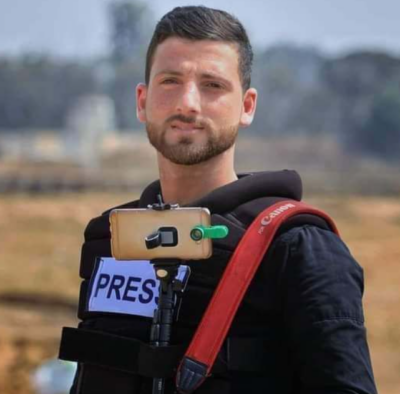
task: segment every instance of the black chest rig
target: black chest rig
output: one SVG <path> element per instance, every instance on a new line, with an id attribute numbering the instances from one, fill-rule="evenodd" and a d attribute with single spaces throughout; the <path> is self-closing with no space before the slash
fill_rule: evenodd
<path id="1" fill-rule="evenodd" d="M 192 273 L 183 297 L 178 320 L 174 323 L 171 347 L 155 350 L 147 345 L 150 333 L 151 319 L 123 314 L 98 312 L 88 312 L 88 298 L 91 290 L 90 285 L 96 262 L 99 257 L 111 257 L 108 211 L 90 222 L 85 231 L 85 242 L 82 248 L 80 275 L 82 279 L 78 316 L 81 321 L 78 329 L 66 328 L 63 333 L 60 352 L 60 358 L 79 362 L 79 368 L 71 394 L 151 393 L 152 377 L 172 378 L 177 365 L 193 335 L 236 246 L 248 227 L 261 211 L 277 202 L 289 199 L 300 201 L 302 192 L 300 177 L 292 171 L 250 174 L 241 177 L 238 181 L 220 188 L 190 205 L 208 208 L 212 212 L 212 225 L 224 224 L 230 229 L 228 238 L 214 240 L 212 258 L 201 261 L 185 261 Z M 215 378 L 200 388 L 198 393 L 228 393 L 230 374 L 237 371 L 256 373 L 264 369 L 261 333 L 269 329 L 270 323 L 278 319 L 268 319 L 271 314 L 279 317 L 279 310 L 269 309 L 268 299 L 275 297 L 280 292 L 273 280 L 280 264 L 271 264 L 268 269 L 257 274 L 247 293 L 231 328 L 225 344 L 214 367 Z M 144 208 L 155 202 L 160 189 L 159 182 L 155 182 L 146 188 L 139 200 L 124 205 L 118 208 Z M 313 215 L 300 215 L 289 220 L 280 230 L 278 235 L 294 227 L 309 224 L 329 229 L 324 220 Z M 172 379 L 168 383 L 166 393 L 174 393 Z M 247 357 L 243 357 L 243 352 L 247 352 Z"/>

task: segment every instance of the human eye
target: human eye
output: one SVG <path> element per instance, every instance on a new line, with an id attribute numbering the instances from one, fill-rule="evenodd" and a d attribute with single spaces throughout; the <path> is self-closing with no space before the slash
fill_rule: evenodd
<path id="1" fill-rule="evenodd" d="M 213 81 L 207 81 L 206 83 L 205 81 L 205 86 L 209 88 L 218 90 L 219 89 L 223 89 L 223 85 L 221 83 Z"/>
<path id="2" fill-rule="evenodd" d="M 173 85 L 178 83 L 178 81 L 174 78 L 166 78 L 162 80 L 161 79 L 161 84 L 164 85 Z"/>

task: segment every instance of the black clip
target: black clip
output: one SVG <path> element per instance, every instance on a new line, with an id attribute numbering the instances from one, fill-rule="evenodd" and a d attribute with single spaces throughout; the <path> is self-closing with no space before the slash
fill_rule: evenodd
<path id="1" fill-rule="evenodd" d="M 160 246 L 167 247 L 175 247 L 178 243 L 178 230 L 174 227 L 160 227 L 157 231 L 151 234 L 145 238 L 146 245 L 147 249 L 153 249 Z"/>
<path id="2" fill-rule="evenodd" d="M 162 197 L 161 194 L 158 194 L 157 196 L 158 202 L 148 206 L 148 208 L 158 211 L 168 210 L 177 208 L 180 206 L 177 204 L 172 204 L 168 203 L 166 204 L 162 201 Z"/>

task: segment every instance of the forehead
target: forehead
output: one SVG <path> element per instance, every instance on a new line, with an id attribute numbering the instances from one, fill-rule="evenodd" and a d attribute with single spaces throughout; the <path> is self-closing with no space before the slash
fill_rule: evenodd
<path id="1" fill-rule="evenodd" d="M 185 73 L 204 73 L 211 72 L 223 75 L 226 77 L 235 77 L 239 78 L 239 58 L 237 45 L 233 43 L 207 40 L 191 40 L 174 37 L 170 37 L 158 45 L 154 54 L 151 69 L 150 79 L 154 76 L 165 70 L 175 71 Z"/>

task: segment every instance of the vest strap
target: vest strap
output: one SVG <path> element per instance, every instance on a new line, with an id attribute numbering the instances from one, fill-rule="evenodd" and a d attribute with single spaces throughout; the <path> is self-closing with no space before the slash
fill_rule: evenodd
<path id="1" fill-rule="evenodd" d="M 59 354 L 60 359 L 70 361 L 90 364 L 96 366 L 103 367 L 128 373 L 153 378 L 157 377 L 170 378 L 174 376 L 188 344 L 176 346 L 160 347 L 154 347 L 138 340 L 98 331 L 63 327 L 62 336 Z M 268 349 L 269 341 L 263 338 L 245 338 L 234 337 L 226 339 L 226 351 L 222 351 L 213 366 L 212 374 L 222 374 L 232 371 L 262 372 L 265 368 L 265 349 Z M 243 354 L 250 355 L 245 360 Z"/>
<path id="2" fill-rule="evenodd" d="M 330 226 L 333 232 L 338 233 L 336 226 L 330 217 L 323 212 L 301 202 L 289 200 L 276 203 L 260 213 L 250 226 L 239 243 L 216 289 L 209 305 L 198 327 L 190 345 L 178 369 L 176 384 L 178 391 L 183 394 L 189 394 L 199 387 L 209 375 L 215 360 L 225 339 L 234 317 L 248 287 L 254 275 L 280 226 L 291 217 L 301 214 L 312 214 L 323 218 Z"/>
<path id="3" fill-rule="evenodd" d="M 60 345 L 59 358 L 64 360 L 91 364 L 149 377 L 157 377 L 165 378 L 173 376 L 180 359 L 181 359 L 187 346 L 177 346 L 155 347 L 147 344 L 138 340 L 98 331 L 65 327 L 64 326 Z"/>

